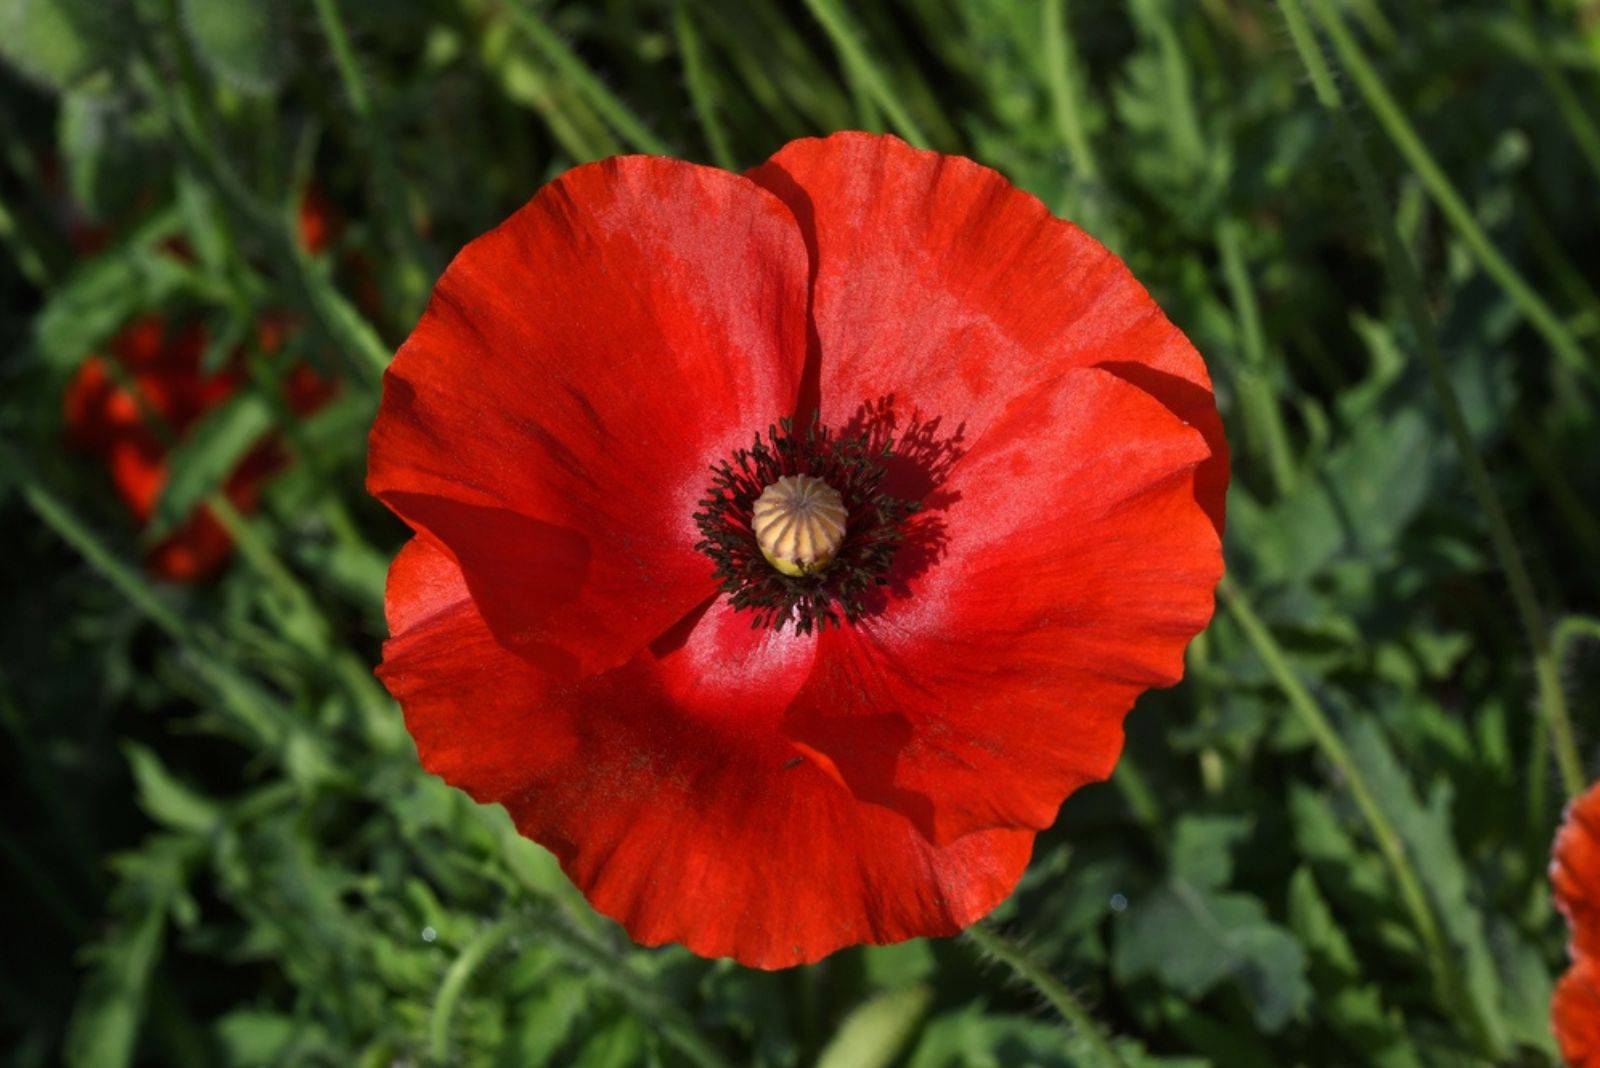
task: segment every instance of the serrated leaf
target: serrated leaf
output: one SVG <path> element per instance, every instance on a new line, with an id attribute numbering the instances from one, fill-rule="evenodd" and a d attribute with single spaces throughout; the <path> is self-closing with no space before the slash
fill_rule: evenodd
<path id="1" fill-rule="evenodd" d="M 1482 913 L 1471 900 L 1466 868 L 1456 847 L 1450 808 L 1454 790 L 1447 781 L 1436 782 L 1424 806 L 1377 724 L 1360 717 L 1349 730 L 1351 756 L 1372 787 L 1375 798 L 1389 816 L 1411 856 L 1444 933 L 1461 965 L 1462 985 L 1488 1029 L 1488 1038 L 1501 1048 L 1507 1040 L 1499 1009 L 1499 982 L 1487 944 Z"/>
<path id="2" fill-rule="evenodd" d="M 1361 1055 L 1361 1062 L 1389 1068 L 1414 1068 L 1418 1064 L 1400 1020 L 1385 1010 L 1378 986 L 1361 982 L 1361 963 L 1317 886 L 1310 868 L 1302 865 L 1291 878 L 1289 889 L 1290 926 L 1320 966 L 1314 1010 L 1340 1038 Z"/>
<path id="3" fill-rule="evenodd" d="M 282 83 L 291 66 L 292 44 L 289 30 L 290 8 L 281 0 L 182 0 L 181 8 L 183 25 L 198 55 L 214 75 L 243 91 L 260 94 L 270 93 Z"/>
<path id="4" fill-rule="evenodd" d="M 883 1068 L 893 1062 L 914 1034 L 932 1000 L 932 989 L 926 986 L 916 985 L 891 991 L 873 998 L 854 1010 L 844 1021 L 817 1060 L 817 1068 Z"/>
<path id="5" fill-rule="evenodd" d="M 1288 906 L 1290 927 L 1309 950 L 1340 975 L 1352 978 L 1360 974 L 1359 963 L 1348 939 L 1338 924 L 1330 908 L 1318 889 L 1312 871 L 1303 865 L 1296 870 L 1289 883 Z"/>
<path id="6" fill-rule="evenodd" d="M 1233 866 L 1232 849 L 1249 831 L 1250 821 L 1244 817 L 1230 816 L 1189 816 L 1180 819 L 1174 832 L 1169 867 L 1174 876 L 1202 889 L 1212 889 L 1224 886 L 1231 880 Z"/>
<path id="7" fill-rule="evenodd" d="M 1303 1013 L 1312 994 L 1306 975 L 1306 957 L 1298 942 L 1285 930 L 1272 923 L 1260 901 L 1241 893 L 1218 893 L 1182 880 L 1173 880 L 1131 905 L 1122 920 L 1113 961 L 1118 979 L 1126 981 L 1150 974 L 1187 999 L 1202 997 L 1220 982 L 1231 978 L 1246 997 L 1258 1027 L 1271 1033 L 1280 1030 L 1293 1018 Z"/>
<path id="8" fill-rule="evenodd" d="M 184 522 L 208 496 L 223 489 L 229 477 L 250 451 L 274 425 L 274 413 L 270 404 L 258 394 L 246 391 L 238 394 L 205 415 L 168 457 L 168 476 L 145 533 L 147 541 L 158 541 Z"/>

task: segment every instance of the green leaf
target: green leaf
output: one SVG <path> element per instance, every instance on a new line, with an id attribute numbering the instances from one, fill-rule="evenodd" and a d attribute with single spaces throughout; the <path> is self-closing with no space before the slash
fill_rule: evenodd
<path id="1" fill-rule="evenodd" d="M 645 1036 L 639 1024 L 633 1018 L 624 1016 L 618 1018 L 603 1029 L 595 1033 L 584 1044 L 573 1062 L 573 1068 L 633 1068 L 643 1062 Z"/>
<path id="2" fill-rule="evenodd" d="M 1176 829 L 1168 878 L 1161 886 L 1134 900 L 1120 922 L 1112 965 L 1121 981 L 1151 975 L 1185 998 L 1198 999 L 1224 980 L 1233 980 L 1246 997 L 1259 1027 L 1272 1033 L 1303 1013 L 1312 994 L 1305 974 L 1307 962 L 1300 944 L 1286 931 L 1271 922 L 1261 902 L 1247 894 L 1219 892 L 1232 875 L 1231 851 L 1248 830 L 1248 821 L 1240 817 L 1192 816 L 1181 819 Z"/>
<path id="3" fill-rule="evenodd" d="M 1230 816 L 1188 816 L 1179 821 L 1175 830 L 1171 850 L 1170 868 L 1173 875 L 1201 889 L 1215 889 L 1226 885 L 1232 877 L 1232 849 L 1249 831 L 1250 821 L 1244 817 Z"/>
<path id="4" fill-rule="evenodd" d="M 1122 922 L 1113 962 L 1115 972 L 1123 982 L 1150 974 L 1183 997 L 1200 998 L 1222 981 L 1232 979 L 1246 997 L 1258 1026 L 1271 1033 L 1280 1030 L 1293 1018 L 1303 1013 L 1311 998 L 1304 951 L 1288 932 L 1270 922 L 1263 906 L 1256 898 L 1240 893 L 1216 893 L 1176 879 L 1131 905 Z"/>
<path id="5" fill-rule="evenodd" d="M 882 1068 L 892 1063 L 914 1034 L 932 1000 L 932 989 L 926 986 L 916 985 L 893 990 L 873 998 L 854 1010 L 844 1021 L 817 1060 L 817 1068 Z"/>
<path id="6" fill-rule="evenodd" d="M 238 394 L 204 416 L 169 456 L 168 476 L 144 536 L 150 542 L 158 541 L 184 522 L 207 497 L 223 489 L 228 479 L 249 452 L 273 426 L 275 415 L 270 404 L 257 393 L 246 391 Z"/>
<path id="7" fill-rule="evenodd" d="M 203 833 L 208 832 L 220 822 L 220 811 L 217 803 L 195 791 L 172 776 L 153 752 L 133 742 L 125 742 L 123 748 L 133 774 L 141 808 L 156 822 L 171 829 Z"/>
<path id="8" fill-rule="evenodd" d="M 1415 1068 L 1419 1063 L 1410 1046 L 1399 1014 L 1386 1012 L 1378 986 L 1359 982 L 1362 970 L 1354 950 L 1319 890 L 1309 867 L 1301 866 L 1290 879 L 1289 895 L 1290 925 L 1314 958 L 1320 974 L 1316 976 L 1317 995 L 1312 1008 L 1364 1063 L 1387 1068 Z"/>
<path id="9" fill-rule="evenodd" d="M 182 0 L 181 7 L 183 25 L 198 55 L 215 76 L 245 92 L 267 95 L 279 87 L 292 65 L 291 37 L 289 32 L 290 8 L 283 0 Z"/>
<path id="10" fill-rule="evenodd" d="M 89 0 L 0 0 L 0 58 L 26 77 L 60 92 L 116 58 L 114 45 L 122 19 L 122 5 Z"/>
<path id="11" fill-rule="evenodd" d="M 132 907 L 123 914 L 109 937 L 91 950 L 91 964 L 76 1001 L 64 1043 L 63 1058 L 68 1068 L 121 1068 L 132 1063 L 135 1054 L 151 976 L 160 957 L 167 916 L 168 898 L 142 887 L 143 891 L 124 896 L 132 899 Z"/>
<path id="12" fill-rule="evenodd" d="M 1351 756 L 1369 781 L 1379 804 L 1386 810 L 1410 853 L 1446 935 L 1461 963 L 1462 984 L 1497 1046 L 1503 1047 L 1507 1039 L 1500 1011 L 1500 982 L 1487 944 L 1482 913 L 1471 899 L 1466 867 L 1455 845 L 1451 811 L 1453 789 L 1447 781 L 1436 782 L 1425 805 L 1420 802 L 1409 779 L 1377 725 L 1370 719 L 1358 718 L 1349 731 Z"/>
<path id="13" fill-rule="evenodd" d="M 123 244 L 85 263 L 52 292 L 33 324 L 37 351 L 47 365 L 63 373 L 75 369 L 85 356 L 108 340 L 137 313 L 152 310 L 193 283 L 193 275 L 184 263 L 160 246 L 163 241 L 176 233 L 175 215 L 164 211 Z"/>

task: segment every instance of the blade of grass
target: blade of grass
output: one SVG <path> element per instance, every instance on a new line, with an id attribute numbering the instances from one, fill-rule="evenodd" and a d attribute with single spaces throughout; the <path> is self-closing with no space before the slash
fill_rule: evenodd
<path id="1" fill-rule="evenodd" d="M 1381 239 L 1389 271 L 1415 334 L 1429 378 L 1477 502 L 1484 516 L 1498 562 L 1507 580 L 1522 629 L 1531 648 L 1540 706 L 1548 726 L 1564 788 L 1569 797 L 1577 797 L 1586 783 L 1546 625 L 1516 539 L 1486 465 L 1477 450 L 1439 350 L 1437 336 L 1423 294 L 1421 282 L 1383 203 L 1376 172 L 1343 106 L 1338 88 L 1306 21 L 1299 0 L 1280 0 L 1280 7 L 1320 105 L 1330 114 L 1347 160 L 1352 166 L 1368 218 Z M 1326 17 L 1337 18 L 1325 0 L 1310 0 Z M 1355 47 L 1341 27 L 1347 46 Z"/>
<path id="2" fill-rule="evenodd" d="M 1291 708 L 1351 795 L 1390 872 L 1421 943 L 1440 1001 L 1450 1011 L 1462 1014 L 1480 1050 L 1494 1057 L 1500 1054 L 1489 1038 L 1494 1031 L 1488 1022 L 1477 1017 L 1473 1000 L 1465 994 L 1454 954 L 1445 942 L 1440 924 L 1397 829 L 1377 801 L 1374 792 L 1337 731 L 1288 662 L 1286 654 L 1240 590 L 1226 577 L 1218 588 L 1218 596 L 1286 698 Z"/>
<path id="3" fill-rule="evenodd" d="M 715 164 L 723 169 L 736 170 L 737 164 L 716 108 L 716 90 L 710 78 L 697 29 L 688 10 L 691 0 L 675 0 L 673 16 L 675 32 L 691 102 Z"/>
<path id="4" fill-rule="evenodd" d="M 614 131 L 637 152 L 658 155 L 671 154 L 668 145 L 655 135 L 618 95 L 610 91 L 588 67 L 524 0 L 513 0 L 504 8 L 547 63 L 561 76 L 571 83 Z"/>
<path id="5" fill-rule="evenodd" d="M 1422 141 L 1411 122 L 1374 69 L 1330 0 L 1310 0 L 1311 7 L 1333 44 L 1345 69 L 1399 152 L 1411 166 L 1449 222 L 1483 268 L 1507 294 L 1555 353 L 1570 369 L 1593 381 L 1598 370 L 1557 314 L 1491 241 L 1458 191 Z M 1330 76 L 1326 83 L 1337 93 Z M 1319 87 L 1319 99 L 1325 96 Z"/>
<path id="6" fill-rule="evenodd" d="M 1098 180 L 1100 176 L 1099 164 L 1091 146 L 1082 119 L 1084 108 L 1079 90 L 1081 66 L 1072 39 L 1066 11 L 1066 0 L 1047 0 L 1042 6 L 1042 37 L 1053 118 L 1075 170 L 1086 179 Z"/>
<path id="7" fill-rule="evenodd" d="M 924 133 L 906 109 L 862 43 L 859 35 L 841 7 L 833 0 L 805 0 L 808 8 L 832 41 L 848 71 L 886 116 L 893 127 L 906 141 L 920 148 L 927 148 L 929 143 Z"/>

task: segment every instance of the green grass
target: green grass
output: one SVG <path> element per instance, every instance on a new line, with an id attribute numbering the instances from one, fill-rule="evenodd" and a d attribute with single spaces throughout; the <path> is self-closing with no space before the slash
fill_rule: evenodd
<path id="1" fill-rule="evenodd" d="M 1600 767 L 1600 219 L 1597 215 L 1600 11 L 1591 0 L 1506 3 L 1249 0 L 783 2 L 206 0 L 0 0 L 0 729 L 0 864 L 10 923 L 0 971 L 0 1045 L 16 1065 L 813 1065 L 1427 1065 L 1552 1063 L 1547 1004 L 1566 940 L 1545 881 L 1549 845 L 1563 802 Z M 1209 360 L 1234 451 L 1225 580 L 1215 623 L 1191 650 L 1185 683 L 1139 701 L 1117 775 L 1070 798 L 1016 894 L 968 938 L 845 951 L 813 967 L 769 974 L 630 944 L 506 818 L 421 773 L 397 711 L 375 680 L 385 566 L 406 532 L 361 489 L 379 375 L 453 253 L 574 162 L 633 150 L 748 168 L 792 138 L 846 128 L 878 129 L 994 167 L 1117 250 Z M 209 500 L 238 547 L 216 581 L 180 586 L 158 580 L 102 466 L 63 445 L 62 395 L 80 363 L 150 311 L 205 325 L 213 361 L 248 355 L 242 399 L 176 447 L 165 521 Z M 255 510 L 230 509 L 221 494 L 228 467 L 268 432 L 292 454 Z M 299 418 L 279 398 L 283 369 L 302 359 L 341 384 L 333 404 Z M 335 246 L 312 256 L 296 240 L 296 205 L 314 183 L 341 219 Z M 256 351 L 264 315 L 294 323 L 276 358 Z M 94 252 L 73 243 L 85 222 L 106 234 Z"/>

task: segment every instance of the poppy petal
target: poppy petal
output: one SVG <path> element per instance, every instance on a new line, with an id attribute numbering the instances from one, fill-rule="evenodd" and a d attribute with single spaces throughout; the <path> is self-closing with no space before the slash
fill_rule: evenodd
<path id="1" fill-rule="evenodd" d="M 1560 979 L 1554 992 L 1551 1009 L 1551 1023 L 1564 1063 L 1572 1068 L 1600 1068 L 1600 967 L 1592 958 L 1582 957 Z"/>
<path id="2" fill-rule="evenodd" d="M 1196 470 L 1212 454 L 1200 434 L 1143 391 L 1103 369 L 1076 369 L 1013 401 L 992 417 L 988 434 L 957 460 L 907 531 L 907 544 L 916 545 L 919 525 L 932 525 L 934 567 L 898 559 L 883 605 L 857 624 L 824 635 L 813 676 L 790 708 L 785 731 L 863 799 L 894 806 L 941 846 L 988 827 L 1048 827 L 1064 797 L 1080 785 L 1109 776 L 1122 746 L 1122 719 L 1142 690 L 1179 681 L 1186 644 L 1209 620 L 1222 565 L 1219 537 L 1193 495 Z"/>
<path id="3" fill-rule="evenodd" d="M 1101 367 L 1141 388 L 1200 431 L 1212 453 L 1197 471 L 1194 490 L 1218 532 L 1222 529 L 1228 454 L 1207 371 L 1199 355 L 1117 257 L 1075 225 L 1053 217 L 1038 199 L 1019 190 L 997 172 L 964 158 L 918 150 L 891 136 L 851 132 L 791 142 L 749 175 L 786 201 L 804 233 L 813 258 L 812 312 L 820 348 L 820 403 L 824 421 L 837 427 L 892 386 L 895 403 L 952 424 L 965 423 L 969 437 L 981 436 L 1009 400 L 1052 380 L 1067 367 Z"/>
<path id="4" fill-rule="evenodd" d="M 800 754 L 781 734 L 770 694 L 798 689 L 811 665 L 813 640 L 750 627 L 719 601 L 619 669 L 573 682 L 563 681 L 498 643 L 476 609 L 460 569 L 445 551 L 420 536 L 395 561 L 387 594 L 393 637 L 379 675 L 401 703 L 424 766 L 482 801 L 503 801 L 523 833 L 549 847 L 596 908 L 618 920 L 642 944 L 681 942 L 694 952 L 768 969 L 813 961 L 844 945 L 954 933 L 994 908 L 1013 888 L 1031 852 L 1032 832 L 1000 829 L 969 836 L 942 848 L 933 846 L 905 818 L 885 807 L 861 801 Z M 700 669 L 714 656 L 726 670 L 708 675 Z"/>
<path id="5" fill-rule="evenodd" d="M 1551 878 L 1556 904 L 1567 918 L 1571 931 L 1571 953 L 1576 958 L 1591 957 L 1600 958 L 1600 783 L 1596 783 L 1569 806 L 1555 841 L 1552 853 Z"/>
<path id="6" fill-rule="evenodd" d="M 691 519 L 712 463 L 794 408 L 805 353 L 807 264 L 804 244 L 788 210 L 772 195 L 740 176 L 664 158 L 624 157 L 574 169 L 549 184 L 504 224 L 468 245 L 445 272 L 423 317 L 386 372 L 383 397 L 371 439 L 369 488 L 413 527 L 450 549 L 497 639 L 565 674 L 592 673 L 622 664 L 712 594 L 711 566 L 692 546 L 700 539 Z"/>

